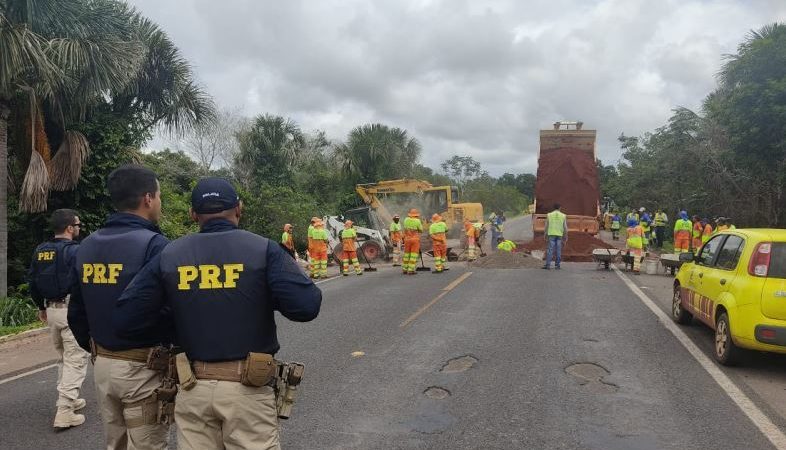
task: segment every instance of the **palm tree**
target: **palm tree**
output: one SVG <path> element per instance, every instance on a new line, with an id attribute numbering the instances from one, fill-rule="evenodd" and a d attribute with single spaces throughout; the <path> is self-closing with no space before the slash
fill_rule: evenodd
<path id="1" fill-rule="evenodd" d="M 15 128 L 25 130 L 18 139 L 15 153 L 27 167 L 20 193 L 20 210 L 28 212 L 45 211 L 49 190 L 70 190 L 77 184 L 90 145 L 82 134 L 68 128 L 88 118 L 92 107 L 109 99 L 118 112 L 132 111 L 145 115 L 149 128 L 161 122 L 168 129 L 179 131 L 198 123 L 211 120 L 213 116 L 213 103 L 194 82 L 190 68 L 163 32 L 124 3 L 112 0 L 0 0 L 0 255 L 7 256 L 8 123 L 21 124 Z M 7 295 L 7 258 L 0 260 L 0 297 Z M 59 142 L 49 142 L 44 125 L 55 123 L 62 133 Z M 50 145 L 58 150 L 51 156 Z"/>
<path id="2" fill-rule="evenodd" d="M 399 178 L 406 177 L 411 175 L 421 153 L 421 147 L 417 139 L 410 137 L 405 129 L 393 128 L 380 124 L 367 124 L 356 128 L 350 132 L 346 143 L 338 145 L 335 150 L 335 155 L 344 173 L 353 178 L 358 182 L 374 182 L 384 179 Z"/>
<path id="3" fill-rule="evenodd" d="M 240 150 L 235 162 L 240 182 L 247 188 L 255 181 L 282 182 L 290 178 L 292 168 L 298 159 L 299 153 L 306 143 L 305 137 L 298 124 L 289 119 L 279 116 L 265 114 L 256 118 L 248 128 L 239 132 L 238 137 Z"/>

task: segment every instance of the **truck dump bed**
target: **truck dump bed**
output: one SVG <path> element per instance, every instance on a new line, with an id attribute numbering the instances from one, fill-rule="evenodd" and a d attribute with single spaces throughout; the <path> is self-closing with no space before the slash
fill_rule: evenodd
<path id="1" fill-rule="evenodd" d="M 533 217 L 533 228 L 536 233 L 544 233 L 546 214 L 551 211 L 555 203 L 560 203 L 562 212 L 568 216 L 568 231 L 578 231 L 597 235 L 599 228 L 598 218 L 600 213 L 599 204 L 600 193 L 595 154 L 596 130 L 582 130 L 580 123 L 573 129 L 563 129 L 562 126 L 577 124 L 558 122 L 553 130 L 540 130 L 540 149 L 535 190 L 535 213 Z"/>

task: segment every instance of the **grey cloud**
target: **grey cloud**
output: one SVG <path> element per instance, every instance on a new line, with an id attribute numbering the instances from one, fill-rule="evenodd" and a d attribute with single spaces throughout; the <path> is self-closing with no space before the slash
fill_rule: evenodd
<path id="1" fill-rule="evenodd" d="M 653 0 L 457 1 L 338 1 L 178 0 L 132 0 L 141 11 L 164 27 L 193 63 L 199 77 L 221 105 L 243 107 L 248 115 L 267 112 L 293 117 L 306 129 L 324 129 L 333 139 L 342 139 L 352 127 L 374 120 L 406 128 L 424 144 L 424 162 L 435 168 L 452 154 L 471 154 L 492 174 L 535 170 L 539 130 L 560 119 L 579 119 L 599 132 L 598 153 L 607 162 L 614 162 L 621 154 L 615 138 L 622 132 L 634 136 L 662 125 L 676 105 L 697 108 L 705 95 L 713 88 L 722 53 L 732 53 L 747 31 L 776 20 L 786 20 L 786 3 L 778 0 Z"/>

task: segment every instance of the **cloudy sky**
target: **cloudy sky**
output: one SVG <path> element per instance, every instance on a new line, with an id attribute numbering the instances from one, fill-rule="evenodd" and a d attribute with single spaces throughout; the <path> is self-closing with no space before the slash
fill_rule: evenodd
<path id="1" fill-rule="evenodd" d="M 322 129 L 333 139 L 342 139 L 354 126 L 374 121 L 405 128 L 422 142 L 424 164 L 434 167 L 453 154 L 473 155 L 492 174 L 536 170 L 538 131 L 557 120 L 581 120 L 598 131 L 598 157 L 609 163 L 618 160 L 620 152 L 615 139 L 621 133 L 637 135 L 662 125 L 675 105 L 698 109 L 704 96 L 716 86 L 714 77 L 725 54 L 733 52 L 749 30 L 776 21 L 786 21 L 786 0 L 556 0 L 540 1 L 400 0 L 380 1 L 358 0 L 129 0 L 146 15 L 160 24 L 194 65 L 197 76 L 222 107 L 240 108 L 246 116 L 265 112 L 291 117 L 305 130 Z"/>

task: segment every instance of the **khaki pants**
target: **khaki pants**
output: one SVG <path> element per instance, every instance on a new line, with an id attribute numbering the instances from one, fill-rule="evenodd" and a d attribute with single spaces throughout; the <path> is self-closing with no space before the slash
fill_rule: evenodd
<path id="1" fill-rule="evenodd" d="M 161 386 L 161 373 L 146 368 L 144 363 L 114 359 L 97 356 L 94 367 L 94 375 L 99 407 L 103 421 L 108 450 L 141 449 L 167 449 L 168 425 L 158 424 L 144 425 L 127 429 L 126 420 L 143 417 L 142 405 L 123 409 L 124 404 L 137 402 L 153 395 L 155 389 Z"/>
<path id="2" fill-rule="evenodd" d="M 58 367 L 58 381 L 57 386 L 58 394 L 57 406 L 59 411 L 73 409 L 74 402 L 79 398 L 81 387 L 86 375 L 89 354 L 78 345 L 67 323 L 67 308 L 56 308 L 48 307 L 47 312 L 47 321 L 55 348 L 59 354 Z"/>
<path id="3" fill-rule="evenodd" d="M 196 385 L 190 390 L 179 390 L 175 409 L 175 419 L 178 426 L 178 442 L 180 450 L 224 449 L 280 449 L 278 423 L 275 395 L 272 387 L 249 387 L 236 382 L 208 380 L 197 380 Z"/>

